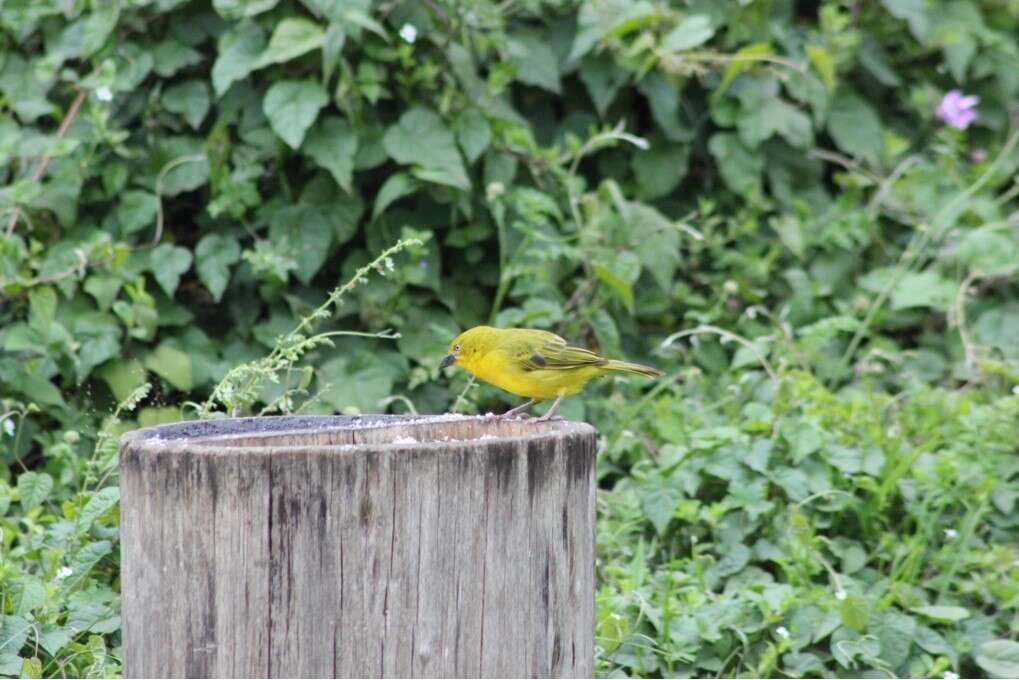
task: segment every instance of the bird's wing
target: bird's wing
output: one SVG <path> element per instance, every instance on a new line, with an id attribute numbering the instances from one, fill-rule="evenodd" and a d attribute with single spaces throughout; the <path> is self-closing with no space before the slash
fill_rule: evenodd
<path id="1" fill-rule="evenodd" d="M 546 331 L 531 331 L 512 342 L 511 347 L 507 347 L 508 352 L 521 368 L 528 370 L 550 369 L 554 370 L 606 364 L 607 360 L 589 350 L 569 345 L 559 336 Z"/>

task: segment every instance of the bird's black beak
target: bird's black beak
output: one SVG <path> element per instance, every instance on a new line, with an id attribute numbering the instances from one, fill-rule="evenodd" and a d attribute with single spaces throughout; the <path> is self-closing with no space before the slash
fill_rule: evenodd
<path id="1" fill-rule="evenodd" d="M 440 369 L 444 369 L 452 365 L 456 362 L 456 356 L 452 354 L 448 354 L 440 361 Z"/>

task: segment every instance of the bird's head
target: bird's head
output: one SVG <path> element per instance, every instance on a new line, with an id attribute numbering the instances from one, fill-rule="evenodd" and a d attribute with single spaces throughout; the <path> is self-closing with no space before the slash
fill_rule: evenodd
<path id="1" fill-rule="evenodd" d="M 485 326 L 477 326 L 462 333 L 452 340 L 448 347 L 447 353 L 440 362 L 440 368 L 445 368 L 454 364 L 460 364 L 469 368 L 473 361 L 484 352 L 485 340 L 491 327 Z"/>

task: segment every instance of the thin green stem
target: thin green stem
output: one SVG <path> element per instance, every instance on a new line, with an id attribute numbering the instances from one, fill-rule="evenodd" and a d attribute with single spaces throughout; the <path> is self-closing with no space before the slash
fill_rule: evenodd
<path id="1" fill-rule="evenodd" d="M 976 180 L 942 207 L 934 216 L 929 229 L 916 232 L 910 240 L 893 274 L 869 307 L 863 321 L 854 334 L 838 365 L 835 376 L 844 376 L 862 341 L 869 331 L 877 315 L 898 285 L 902 278 L 923 255 L 932 244 L 939 241 L 951 225 L 948 218 L 954 215 L 957 208 L 983 188 L 992 178 L 1004 160 L 1009 157 L 1019 139 L 1019 126 L 1012 133 L 995 159 Z"/>

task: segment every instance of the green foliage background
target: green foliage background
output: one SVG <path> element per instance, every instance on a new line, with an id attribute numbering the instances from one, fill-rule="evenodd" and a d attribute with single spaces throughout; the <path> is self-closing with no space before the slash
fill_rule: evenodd
<path id="1" fill-rule="evenodd" d="M 468 384 L 462 373 L 439 374 L 438 359 L 457 330 L 480 323 L 548 328 L 604 352 L 660 365 L 671 377 L 655 385 L 608 381 L 565 403 L 563 412 L 600 428 L 598 663 L 605 676 L 1019 676 L 1019 457 L 1019 211 L 1014 117 L 1019 96 L 1019 2 L 1012 0 L 489 1 L 427 0 L 12 0 L 0 7 L 0 230 L 0 589 L 0 675 L 108 677 L 120 669 L 116 436 L 122 429 L 195 416 L 197 402 L 227 412 L 441 412 Z M 375 335 L 335 335 L 298 348 L 280 342 L 343 281 L 356 280 L 318 329 Z M 944 127 L 932 113 L 952 87 L 980 97 L 978 122 L 965 131 Z M 457 406 L 483 412 L 510 404 L 496 389 L 473 386 Z M 354 272 L 400 239 L 417 239 L 365 279 Z M 242 364 L 247 392 L 223 376 Z"/>

